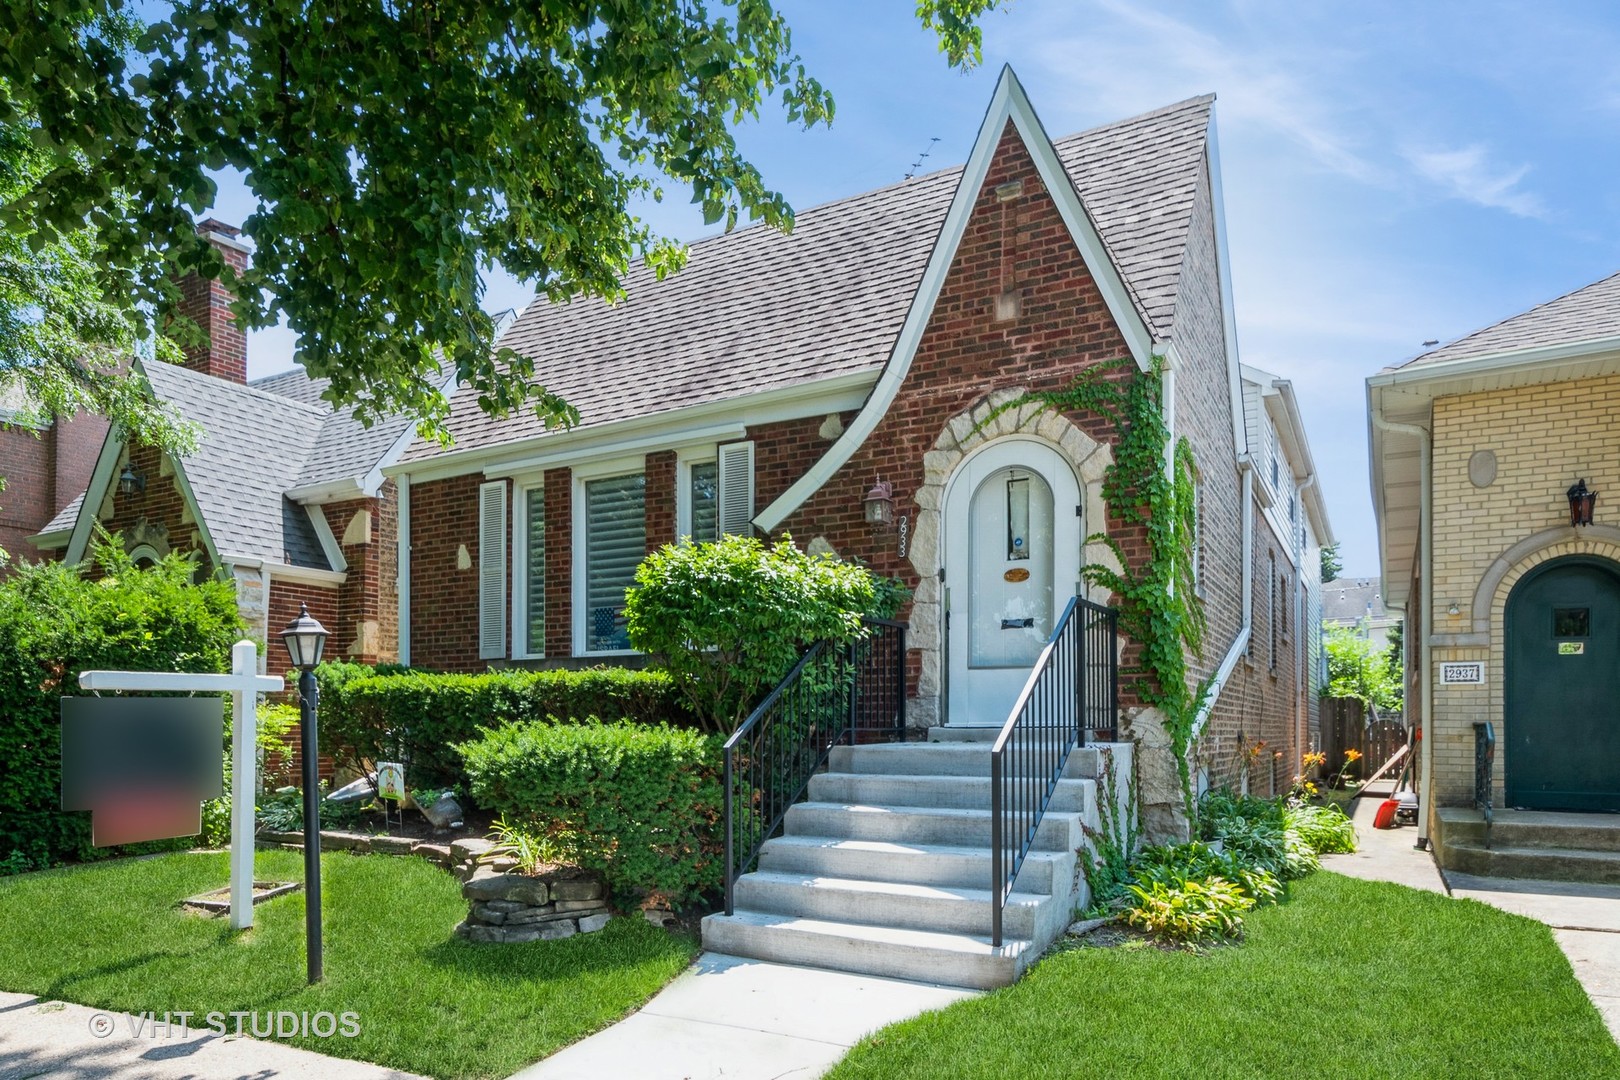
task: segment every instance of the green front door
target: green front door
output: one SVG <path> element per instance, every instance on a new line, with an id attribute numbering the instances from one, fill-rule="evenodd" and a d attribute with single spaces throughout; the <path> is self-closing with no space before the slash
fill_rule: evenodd
<path id="1" fill-rule="evenodd" d="M 1603 560 L 1575 557 L 1552 561 L 1518 582 L 1506 607 L 1505 646 L 1505 787 L 1508 806 L 1533 809 L 1620 811 L 1620 567 Z"/>

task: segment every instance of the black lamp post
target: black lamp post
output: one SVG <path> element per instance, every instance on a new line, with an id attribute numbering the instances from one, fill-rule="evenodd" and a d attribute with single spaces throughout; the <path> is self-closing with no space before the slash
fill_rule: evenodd
<path id="1" fill-rule="evenodd" d="M 294 667 L 299 670 L 300 721 L 303 783 L 303 834 L 306 899 L 306 949 L 308 982 L 314 984 L 323 978 L 321 929 L 320 840 L 319 813 L 318 745 L 316 722 L 318 691 L 313 669 L 320 662 L 328 632 L 320 623 L 309 615 L 306 604 L 301 604 L 300 616 L 288 624 L 281 635 Z"/>

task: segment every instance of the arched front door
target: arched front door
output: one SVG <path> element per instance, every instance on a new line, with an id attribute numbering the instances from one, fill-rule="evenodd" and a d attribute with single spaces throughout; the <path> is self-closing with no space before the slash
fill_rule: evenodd
<path id="1" fill-rule="evenodd" d="M 1083 534 L 1079 513 L 1080 491 L 1074 472 L 1055 449 L 1043 442 L 1012 437 L 992 443 L 960 465 L 945 493 L 945 559 L 948 724 L 1003 725 L 1067 601 L 1076 593 Z"/>
<path id="2" fill-rule="evenodd" d="M 1522 578 L 1510 595 L 1505 612 L 1505 793 L 1508 806 L 1552 810 L 1620 810 L 1620 566 L 1601 558 L 1571 557 L 1550 562 Z"/>

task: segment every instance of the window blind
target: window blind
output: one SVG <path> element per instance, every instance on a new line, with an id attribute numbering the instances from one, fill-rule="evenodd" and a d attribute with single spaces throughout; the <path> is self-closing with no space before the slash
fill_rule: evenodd
<path id="1" fill-rule="evenodd" d="M 634 584 L 634 571 L 646 555 L 645 509 L 645 474 L 639 473 L 585 482 L 586 579 L 585 634 L 587 651 L 623 650 L 631 648 L 624 626 L 625 590 Z"/>

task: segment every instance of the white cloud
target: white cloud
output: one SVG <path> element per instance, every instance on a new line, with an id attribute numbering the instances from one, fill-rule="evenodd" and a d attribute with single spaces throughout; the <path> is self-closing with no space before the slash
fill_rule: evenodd
<path id="1" fill-rule="evenodd" d="M 1443 189 L 1452 196 L 1485 207 L 1505 210 L 1520 217 L 1543 218 L 1547 210 L 1536 195 L 1518 189 L 1520 183 L 1530 170 L 1528 165 L 1505 169 L 1493 166 L 1489 160 L 1487 148 L 1480 143 L 1458 149 L 1428 151 L 1408 150 L 1404 156 L 1420 175 Z"/>
<path id="2" fill-rule="evenodd" d="M 1080 19 L 1067 3 L 1026 24 L 1040 27 L 1043 35 L 1018 42 L 1009 52 L 1037 57 L 1044 76 L 1070 89 L 1072 100 L 1086 102 L 1089 123 L 1111 120 L 1197 93 L 1216 90 L 1223 124 L 1278 135 L 1304 152 L 1304 157 L 1323 170 L 1376 186 L 1388 185 L 1386 171 L 1369 159 L 1337 116 L 1340 105 L 1316 90 L 1322 68 L 1335 62 L 1328 47 L 1308 51 L 1296 40 L 1285 41 L 1260 34 L 1261 41 L 1224 38 L 1170 15 L 1120 0 L 1092 0 L 1090 15 Z"/>

